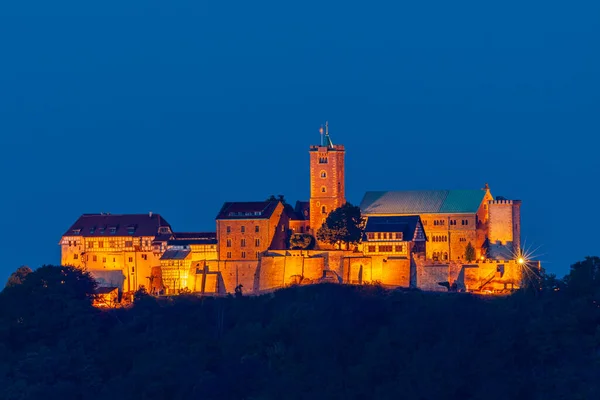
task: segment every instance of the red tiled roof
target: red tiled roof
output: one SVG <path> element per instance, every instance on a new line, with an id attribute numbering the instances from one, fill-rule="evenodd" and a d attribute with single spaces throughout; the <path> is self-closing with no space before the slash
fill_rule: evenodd
<path id="1" fill-rule="evenodd" d="M 100 214 L 83 214 L 62 236 L 102 237 L 107 236 L 132 236 L 136 237 L 147 236 L 157 236 L 159 233 L 159 227 L 165 227 L 171 229 L 170 224 L 158 214 L 113 214 L 104 213 Z"/>
<path id="2" fill-rule="evenodd" d="M 260 202 L 225 202 L 216 218 L 217 219 L 266 219 L 270 218 L 280 201 L 262 201 Z"/>

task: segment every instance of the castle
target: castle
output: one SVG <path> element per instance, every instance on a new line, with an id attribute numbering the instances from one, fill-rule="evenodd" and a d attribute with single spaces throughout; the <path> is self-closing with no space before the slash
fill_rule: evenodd
<path id="1" fill-rule="evenodd" d="M 265 201 L 226 202 L 216 216 L 216 232 L 176 232 L 160 214 L 83 214 L 64 234 L 60 242 L 62 264 L 86 269 L 96 278 L 105 293 L 131 293 L 143 286 L 154 294 L 174 294 L 185 292 L 208 294 L 226 294 L 243 287 L 244 293 L 259 293 L 290 285 L 326 281 L 355 284 L 377 282 L 390 287 L 412 287 L 436 291 L 452 290 L 489 293 L 504 293 L 519 288 L 525 268 L 539 268 L 539 263 L 523 259 L 520 247 L 520 201 L 493 197 L 487 184 L 482 189 L 367 192 L 359 205 L 365 222 L 363 237 L 359 244 L 348 250 L 339 250 L 315 240 L 316 233 L 331 211 L 345 204 L 345 147 L 333 143 L 327 128 L 321 128 L 321 144 L 309 146 L 310 166 L 310 200 L 296 202 L 295 208 L 274 196 Z M 291 238 L 313 243 L 305 246 L 291 246 Z"/>

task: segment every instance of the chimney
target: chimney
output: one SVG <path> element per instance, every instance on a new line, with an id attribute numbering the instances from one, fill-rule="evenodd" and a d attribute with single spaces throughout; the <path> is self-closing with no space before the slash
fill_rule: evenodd
<path id="1" fill-rule="evenodd" d="M 153 214 L 152 211 L 149 212 L 149 216 L 151 219 Z"/>

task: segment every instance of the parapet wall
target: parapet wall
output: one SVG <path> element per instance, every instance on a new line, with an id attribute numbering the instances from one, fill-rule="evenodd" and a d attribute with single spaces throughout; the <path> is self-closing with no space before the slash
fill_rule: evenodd
<path id="1" fill-rule="evenodd" d="M 269 252 L 257 261 L 222 261 L 208 262 L 206 269 L 195 271 L 195 280 L 190 279 L 191 285 L 190 290 L 197 292 L 222 294 L 233 293 L 238 285 L 243 285 L 243 293 L 256 294 L 271 291 L 294 284 L 308 284 L 320 282 L 324 277 L 324 271 L 328 271 L 325 280 L 332 282 L 355 284 L 379 283 L 386 286 L 399 287 L 413 287 L 428 291 L 446 291 L 451 286 L 460 291 L 504 293 L 519 288 L 522 277 L 523 267 L 512 260 L 502 260 L 465 264 L 455 262 L 441 263 L 421 258 L 410 259 L 402 257 L 367 256 L 349 251 L 297 251 Z"/>

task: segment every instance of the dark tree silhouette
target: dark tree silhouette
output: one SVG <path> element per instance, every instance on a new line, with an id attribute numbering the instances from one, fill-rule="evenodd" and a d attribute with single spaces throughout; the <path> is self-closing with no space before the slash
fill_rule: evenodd
<path id="1" fill-rule="evenodd" d="M 336 245 L 340 248 L 343 243 L 348 250 L 350 244 L 357 244 L 361 239 L 364 228 L 364 219 L 362 218 L 360 208 L 349 203 L 345 203 L 344 205 L 332 211 L 327 217 L 325 222 L 318 230 L 316 235 L 318 240 L 329 244 Z"/>
<path id="2" fill-rule="evenodd" d="M 5 286 L 6 287 L 11 287 L 13 286 L 22 284 L 25 279 L 32 271 L 30 267 L 23 265 L 25 266 L 18 267 L 16 271 L 11 274 Z"/>

